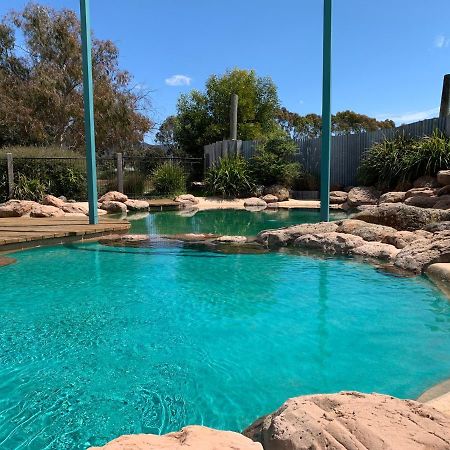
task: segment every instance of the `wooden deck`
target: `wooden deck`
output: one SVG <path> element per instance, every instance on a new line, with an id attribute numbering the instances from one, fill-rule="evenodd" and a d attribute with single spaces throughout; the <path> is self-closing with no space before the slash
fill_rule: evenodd
<path id="1" fill-rule="evenodd" d="M 0 252 L 24 248 L 41 245 L 54 245 L 59 243 L 90 239 L 95 238 L 113 233 L 125 233 L 130 228 L 130 224 L 125 220 L 100 217 L 98 225 L 89 225 L 87 217 L 79 217 L 37 218 L 22 217 L 18 218 L 0 218 Z"/>

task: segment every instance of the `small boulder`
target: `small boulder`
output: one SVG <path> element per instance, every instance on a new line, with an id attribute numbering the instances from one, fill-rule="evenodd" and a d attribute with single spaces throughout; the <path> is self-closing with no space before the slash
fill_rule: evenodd
<path id="1" fill-rule="evenodd" d="M 330 194 L 330 204 L 342 204 L 346 202 L 348 198 L 348 193 L 344 191 L 331 191 Z"/>
<path id="2" fill-rule="evenodd" d="M 268 187 L 264 189 L 264 195 L 271 194 L 277 197 L 278 201 L 282 202 L 283 201 L 289 200 L 290 194 L 288 189 L 282 186 L 278 185 L 274 185 Z"/>
<path id="3" fill-rule="evenodd" d="M 422 188 L 426 187 L 435 188 L 439 186 L 438 182 L 436 178 L 428 175 L 425 175 L 420 177 L 414 181 L 413 186 L 415 188 Z"/>
<path id="4" fill-rule="evenodd" d="M 108 213 L 126 213 L 127 211 L 127 207 L 124 203 L 117 201 L 104 201 L 101 206 L 101 209 L 105 210 Z"/>
<path id="5" fill-rule="evenodd" d="M 423 196 L 419 195 L 417 196 L 413 196 L 406 198 L 405 202 L 404 202 L 406 205 L 419 207 L 422 208 L 433 208 L 436 203 L 437 203 L 438 199 L 438 197 L 434 196 Z"/>
<path id="6" fill-rule="evenodd" d="M 278 202 L 278 199 L 275 195 L 271 194 L 268 194 L 264 195 L 264 196 L 260 198 L 265 201 L 267 204 L 274 203 Z"/>
<path id="7" fill-rule="evenodd" d="M 336 231 L 339 233 L 353 234 L 362 238 L 366 241 L 374 241 L 381 242 L 386 236 L 394 234 L 398 231 L 391 227 L 386 226 L 382 225 L 372 224 L 359 220 L 349 219 L 340 222 L 338 227 Z"/>
<path id="8" fill-rule="evenodd" d="M 148 211 L 149 207 L 149 203 L 147 201 L 141 200 L 136 200 L 128 199 L 125 203 L 126 208 L 130 211 Z"/>
<path id="9" fill-rule="evenodd" d="M 71 214 L 80 214 L 87 215 L 88 213 L 88 208 L 85 207 L 81 205 L 79 205 L 75 203 L 68 203 L 64 205 L 60 208 L 66 213 Z"/>
<path id="10" fill-rule="evenodd" d="M 426 187 L 424 188 L 413 188 L 407 191 L 405 195 L 405 200 L 412 197 L 434 197 L 437 193 L 437 191 L 438 190 Z"/>
<path id="11" fill-rule="evenodd" d="M 378 202 L 381 193 L 372 187 L 356 187 L 351 189 L 348 195 L 347 204 L 348 202 L 349 206 L 354 208 L 360 205 L 376 205 Z"/>
<path id="12" fill-rule="evenodd" d="M 110 201 L 112 201 L 124 203 L 128 200 L 128 196 L 120 192 L 116 191 L 110 191 L 100 197 L 99 202 L 102 203 Z"/>
<path id="13" fill-rule="evenodd" d="M 66 201 L 63 201 L 63 200 L 52 195 L 46 195 L 43 199 L 42 203 L 45 205 L 54 206 L 52 207 L 60 208 L 65 205 Z"/>
<path id="14" fill-rule="evenodd" d="M 446 185 L 438 190 L 437 193 L 438 196 L 450 195 L 450 185 Z"/>
<path id="15" fill-rule="evenodd" d="M 450 417 L 429 406 L 410 400 L 403 400 L 381 394 L 366 394 L 355 392 L 343 392 L 336 394 L 321 394 L 304 396 L 290 399 L 275 412 L 259 419 L 244 431 L 244 435 L 262 444 L 265 450 L 363 450 L 448 450 L 450 439 Z"/>
<path id="16" fill-rule="evenodd" d="M 180 195 L 175 198 L 174 201 L 181 203 L 185 203 L 188 202 L 194 205 L 198 204 L 199 202 L 199 201 L 194 195 L 190 194 L 182 194 L 184 195 Z"/>
<path id="17" fill-rule="evenodd" d="M 331 232 L 329 233 L 325 233 L 309 234 L 301 236 L 295 240 L 294 245 L 296 247 L 305 249 L 318 250 L 324 253 L 336 255 L 348 255 L 352 249 L 365 243 L 365 241 L 360 237 L 349 234 Z"/>
<path id="18" fill-rule="evenodd" d="M 379 200 L 379 203 L 397 203 L 402 202 L 405 200 L 406 192 L 389 192 L 382 195 L 381 196 Z"/>
<path id="19" fill-rule="evenodd" d="M 64 214 L 63 210 L 58 207 L 53 206 L 49 205 L 41 205 L 37 204 L 31 209 L 30 216 L 33 217 L 37 218 L 56 217 L 64 216 Z"/>
<path id="20" fill-rule="evenodd" d="M 247 242 L 247 238 L 244 236 L 221 236 L 214 240 L 215 243 L 219 243 L 224 244 L 222 243 L 231 244 L 242 244 Z"/>
<path id="21" fill-rule="evenodd" d="M 438 209 L 446 210 L 450 209 L 450 195 L 443 195 L 440 197 L 438 197 L 438 201 L 434 204 L 433 208 Z"/>
<path id="22" fill-rule="evenodd" d="M 439 171 L 437 175 L 437 180 L 440 186 L 445 186 L 450 185 L 450 170 L 441 170 L 443 171 Z"/>
<path id="23" fill-rule="evenodd" d="M 244 207 L 267 207 L 267 203 L 263 200 L 259 198 L 255 197 L 252 197 L 252 198 L 245 199 L 244 203 Z"/>
<path id="24" fill-rule="evenodd" d="M 227 431 L 221 431 L 199 426 L 188 426 L 179 431 L 160 436 L 147 434 L 125 435 L 118 438 L 101 447 L 91 447 L 87 450 L 191 450 L 263 450 L 262 444 L 253 441 L 239 433 Z"/>
<path id="25" fill-rule="evenodd" d="M 39 206 L 39 203 L 33 201 L 23 200 L 10 200 L 0 205 L 0 218 L 15 217 L 21 217 L 29 214 L 34 206 Z"/>

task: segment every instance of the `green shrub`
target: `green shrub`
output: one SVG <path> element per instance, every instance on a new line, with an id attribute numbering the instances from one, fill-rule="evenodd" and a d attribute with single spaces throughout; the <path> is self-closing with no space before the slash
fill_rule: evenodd
<path id="1" fill-rule="evenodd" d="M 153 173 L 153 183 L 156 193 L 160 195 L 177 195 L 186 192 L 186 188 L 187 178 L 184 169 L 179 164 L 166 162 L 156 168 Z"/>
<path id="2" fill-rule="evenodd" d="M 432 135 L 417 139 L 413 139 L 403 136 L 398 136 L 393 139 L 383 141 L 374 145 L 366 152 L 358 170 L 358 182 L 365 185 L 374 185 L 382 189 L 390 189 L 402 182 L 411 182 L 423 175 L 435 176 L 438 171 L 450 167 L 450 140 L 439 131 L 435 131 Z"/>
<path id="3" fill-rule="evenodd" d="M 148 180 L 148 177 L 140 172 L 127 172 L 124 176 L 124 191 L 127 195 L 138 196 L 142 196 L 146 193 Z"/>
<path id="4" fill-rule="evenodd" d="M 37 179 L 29 179 L 25 174 L 18 173 L 17 180 L 14 186 L 14 198 L 21 200 L 31 200 L 35 201 L 40 202 L 48 191 L 48 186 Z"/>
<path id="5" fill-rule="evenodd" d="M 234 156 L 232 157 L 225 157 L 221 158 L 218 164 L 211 167 L 208 172 L 206 178 L 206 182 L 209 193 L 213 195 L 220 195 L 224 197 L 239 197 L 246 196 L 253 193 L 255 186 L 249 168 L 248 162 L 241 156 Z"/>

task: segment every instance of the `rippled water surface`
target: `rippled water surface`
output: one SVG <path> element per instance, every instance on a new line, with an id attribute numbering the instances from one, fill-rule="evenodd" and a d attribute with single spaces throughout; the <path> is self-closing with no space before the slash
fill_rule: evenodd
<path id="1" fill-rule="evenodd" d="M 146 249 L 111 248 L 93 244 L 35 249 L 16 254 L 17 264 L 0 268 L 0 449 L 79 449 L 101 444 L 123 433 L 164 433 L 192 423 L 239 431 L 259 416 L 277 408 L 286 398 L 302 394 L 352 389 L 383 392 L 403 397 L 416 397 L 424 389 L 450 376 L 450 303 L 425 278 L 407 279 L 389 276 L 369 266 L 342 259 L 321 260 L 282 253 L 251 255 L 225 255 L 172 246 Z"/>

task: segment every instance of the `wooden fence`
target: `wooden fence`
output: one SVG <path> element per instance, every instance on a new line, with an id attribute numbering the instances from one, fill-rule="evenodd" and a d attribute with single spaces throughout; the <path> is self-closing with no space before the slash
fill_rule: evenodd
<path id="1" fill-rule="evenodd" d="M 356 184 L 357 170 L 364 154 L 374 143 L 403 134 L 410 137 L 420 137 L 431 134 L 437 129 L 448 134 L 450 130 L 450 115 L 446 118 L 440 118 L 430 119 L 390 129 L 385 129 L 372 132 L 366 132 L 355 134 L 332 136 L 331 173 L 331 184 L 347 186 Z M 242 154 L 248 160 L 256 153 L 258 146 L 258 141 L 238 141 L 221 141 L 204 147 L 205 165 L 206 169 L 219 160 L 222 156 L 238 154 Z M 298 141 L 298 152 L 293 156 L 293 160 L 301 163 L 307 171 L 315 175 L 320 175 L 321 138 L 305 138 Z"/>

